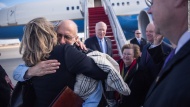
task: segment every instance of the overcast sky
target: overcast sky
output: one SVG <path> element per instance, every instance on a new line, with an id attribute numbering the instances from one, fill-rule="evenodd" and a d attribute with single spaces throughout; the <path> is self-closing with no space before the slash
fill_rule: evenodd
<path id="1" fill-rule="evenodd" d="M 41 1 L 45 1 L 43 0 L 0 0 L 0 8 L 6 7 L 9 6 L 7 7 L 11 6 L 22 3 L 28 2 Z"/>

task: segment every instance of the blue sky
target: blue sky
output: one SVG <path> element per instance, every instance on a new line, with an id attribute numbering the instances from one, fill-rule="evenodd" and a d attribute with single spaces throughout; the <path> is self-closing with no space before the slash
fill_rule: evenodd
<path id="1" fill-rule="evenodd" d="M 13 5 L 27 2 L 41 1 L 45 1 L 43 0 L 0 0 L 0 8 L 8 6 L 9 8 L 9 6 L 13 6 Z"/>

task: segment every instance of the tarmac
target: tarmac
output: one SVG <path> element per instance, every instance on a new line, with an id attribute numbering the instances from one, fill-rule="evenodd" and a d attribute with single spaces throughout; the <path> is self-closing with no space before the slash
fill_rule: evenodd
<path id="1" fill-rule="evenodd" d="M 19 52 L 19 49 L 20 43 L 14 43 L 12 44 L 1 44 L 0 47 L 0 64 L 5 70 L 11 80 L 14 85 L 16 85 L 16 82 L 18 82 L 14 80 L 13 77 L 13 72 L 19 64 L 23 64 L 24 62 L 22 60 L 22 56 Z"/>

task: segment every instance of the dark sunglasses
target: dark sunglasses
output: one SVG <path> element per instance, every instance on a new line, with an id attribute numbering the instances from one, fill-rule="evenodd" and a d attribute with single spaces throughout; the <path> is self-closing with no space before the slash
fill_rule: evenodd
<path id="1" fill-rule="evenodd" d="M 140 33 L 135 33 L 138 34 L 142 34 Z"/>
<path id="2" fill-rule="evenodd" d="M 70 40 L 74 38 L 74 37 L 67 35 L 57 34 L 58 38 L 64 37 L 64 39 Z"/>

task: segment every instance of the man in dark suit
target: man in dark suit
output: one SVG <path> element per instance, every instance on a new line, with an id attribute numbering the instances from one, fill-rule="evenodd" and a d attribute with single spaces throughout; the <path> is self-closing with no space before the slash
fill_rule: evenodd
<path id="1" fill-rule="evenodd" d="M 87 48 L 89 48 L 93 50 L 97 50 L 101 52 L 106 53 L 111 56 L 112 56 L 113 52 L 112 51 L 112 44 L 110 39 L 106 37 L 105 38 L 107 27 L 107 25 L 103 22 L 99 22 L 97 23 L 96 24 L 95 31 L 96 35 L 85 40 L 85 44 Z"/>
<path id="2" fill-rule="evenodd" d="M 112 44 L 110 39 L 106 37 L 105 38 L 107 27 L 107 26 L 104 22 L 100 21 L 101 22 L 96 23 L 95 30 L 96 35 L 85 40 L 85 43 L 86 47 L 91 49 L 95 51 L 95 50 L 99 51 L 103 53 L 105 53 L 111 56 L 111 58 L 113 54 L 112 49 Z M 111 92 L 105 91 L 105 87 L 104 89 L 104 92 L 107 98 L 108 99 L 113 99 L 114 95 L 114 92 Z M 104 97 L 102 97 L 102 98 L 99 105 L 97 106 L 100 107 L 105 107 L 107 105 L 106 102 L 106 98 Z M 104 84 L 103 80 L 102 83 Z M 109 98 L 107 97 L 110 96 Z"/>
<path id="3" fill-rule="evenodd" d="M 170 56 L 170 60 L 166 62 L 166 60 L 165 59 L 165 64 L 158 75 L 156 80 L 153 83 L 147 95 L 145 100 L 144 107 L 190 107 L 190 100 L 189 102 L 190 96 L 190 67 L 189 63 L 190 59 L 190 33 L 188 30 L 188 1 L 186 0 L 167 0 L 167 2 L 164 2 L 164 0 L 159 0 L 157 1 L 155 0 L 154 4 L 149 6 L 151 6 L 151 7 L 148 11 L 148 13 L 152 14 L 154 18 L 155 28 L 155 32 L 160 32 L 163 36 L 167 38 L 175 45 L 176 45 L 176 49 L 174 50 L 174 54 L 172 58 Z M 161 53 L 162 49 L 158 47 L 154 47 L 159 49 L 155 54 Z M 161 58 L 156 58 L 161 60 L 163 59 Z M 168 55 L 171 56 L 172 54 Z M 150 4 L 152 4 L 151 1 Z"/>
<path id="4" fill-rule="evenodd" d="M 156 35 L 154 31 L 155 29 L 155 27 L 153 23 L 149 23 L 147 26 L 146 31 L 146 36 L 149 43 L 148 44 L 144 46 L 142 53 L 142 55 L 140 61 L 141 61 L 140 64 L 143 68 L 143 71 L 146 71 L 150 76 L 149 75 L 150 83 L 151 84 L 156 77 L 160 70 L 162 66 L 163 65 L 157 64 L 155 64 L 148 51 L 148 49 L 153 48 L 151 47 L 156 47 L 153 45 L 154 39 L 154 35 Z M 161 39 L 160 44 L 164 54 L 167 55 L 171 52 L 172 48 L 171 46 L 163 41 L 163 37 L 162 40 Z"/>
<path id="5" fill-rule="evenodd" d="M 141 53 L 142 51 L 142 50 L 145 44 L 146 46 L 147 42 L 143 37 L 142 39 L 141 31 L 140 30 L 136 30 L 135 33 L 135 38 L 131 39 L 130 42 L 130 43 L 135 44 L 137 44 L 140 48 Z"/>
<path id="6" fill-rule="evenodd" d="M 149 52 L 149 48 L 150 49 L 154 47 L 156 46 L 153 43 L 155 42 L 154 38 L 156 35 L 154 31 L 155 31 L 155 27 L 153 23 L 149 23 L 147 26 L 146 31 L 146 37 L 148 41 L 148 44 L 144 46 L 140 60 L 140 67 L 144 73 L 145 82 L 144 83 L 144 99 L 152 83 L 155 79 L 160 71 L 160 70 L 162 67 L 162 63 L 155 63 Z M 163 37 L 158 44 L 160 45 L 164 55 L 168 55 L 171 52 L 172 48 L 171 46 L 163 41 Z M 153 49 L 152 51 L 154 51 Z"/>

